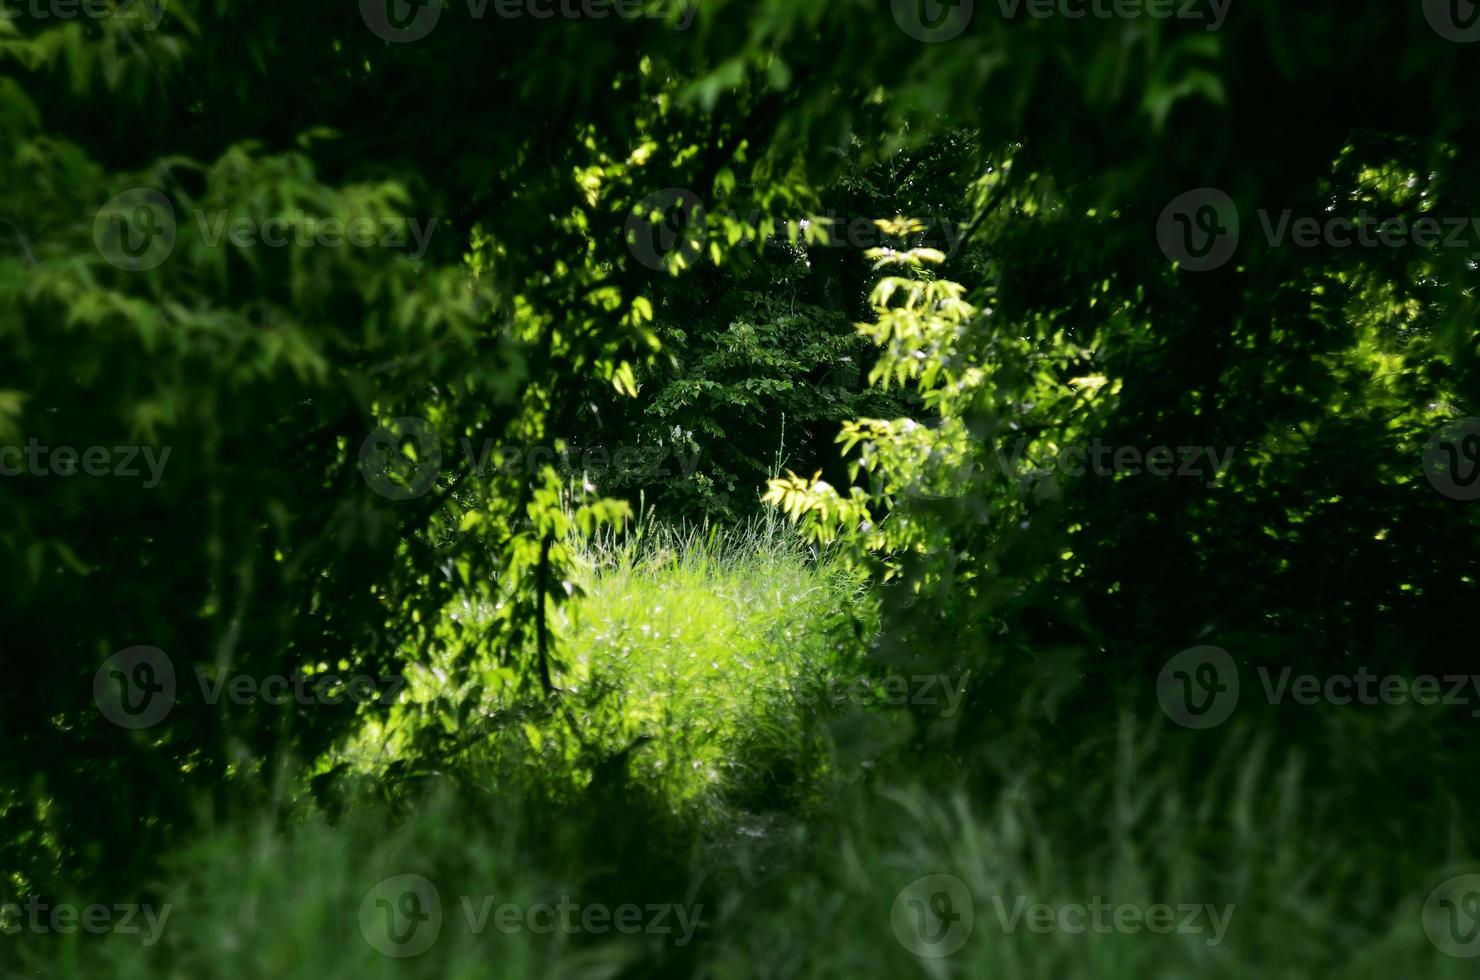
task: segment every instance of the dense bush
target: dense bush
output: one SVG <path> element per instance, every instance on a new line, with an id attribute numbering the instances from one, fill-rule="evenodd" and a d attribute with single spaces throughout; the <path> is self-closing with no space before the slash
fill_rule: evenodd
<path id="1" fill-rule="evenodd" d="M 632 465 L 616 467 L 611 450 L 592 457 L 598 465 L 590 475 L 601 492 L 649 501 L 669 518 L 743 519 L 756 509 L 767 478 L 784 466 L 842 481 L 847 476 L 833 448 L 843 421 L 861 416 L 895 417 L 918 407 L 907 391 L 884 391 L 866 382 L 876 354 L 854 325 L 869 316 L 868 291 L 877 274 L 865 255 L 872 246 L 932 246 L 948 256 L 951 269 L 978 270 L 982 256 L 961 241 L 970 219 L 968 190 L 981 164 L 980 147 L 967 134 L 954 133 L 874 166 L 851 166 L 821 193 L 810 217 L 792 216 L 720 268 L 702 265 L 661 291 L 652 328 L 663 349 L 637 372 L 641 398 L 614 402 L 593 390 L 580 426 L 581 442 L 631 447 Z M 893 235 L 882 223 L 902 213 L 916 217 L 920 229 Z M 766 221 L 759 211 L 741 216 L 747 224 Z"/>

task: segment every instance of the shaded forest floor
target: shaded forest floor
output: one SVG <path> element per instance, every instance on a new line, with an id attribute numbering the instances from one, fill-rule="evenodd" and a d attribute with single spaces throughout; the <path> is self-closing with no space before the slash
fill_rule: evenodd
<path id="1" fill-rule="evenodd" d="M 371 725 L 332 759 L 356 771 L 326 796 L 291 787 L 272 816 L 215 830 L 169 856 L 153 894 L 169 912 L 155 936 L 70 937 L 25 975 L 134 978 L 645 977 L 1175 977 L 1468 975 L 1466 961 L 1441 956 L 1425 938 L 1416 894 L 1394 903 L 1373 868 L 1383 857 L 1337 841 L 1305 814 L 1300 761 L 1252 734 L 1231 736 L 1193 797 L 1162 720 L 1120 715 L 1087 750 L 1104 762 L 1094 779 L 1067 786 L 1053 777 L 1061 761 L 1007 744 L 969 778 L 953 756 L 916 740 L 907 703 L 920 697 L 921 679 L 880 676 L 865 657 L 879 617 L 862 579 L 764 523 L 728 533 L 699 529 L 594 545 L 583 557 L 582 598 L 567 607 L 558 675 L 564 704 L 557 714 L 484 693 L 488 735 L 447 758 L 421 759 L 418 774 L 388 793 L 384 774 L 433 741 Z M 411 679 L 411 703 L 429 705 L 467 678 L 449 663 Z M 967 933 L 924 936 L 916 902 L 942 902 L 952 917 L 971 909 Z M 935 686 L 934 710 L 949 712 L 958 693 Z"/>

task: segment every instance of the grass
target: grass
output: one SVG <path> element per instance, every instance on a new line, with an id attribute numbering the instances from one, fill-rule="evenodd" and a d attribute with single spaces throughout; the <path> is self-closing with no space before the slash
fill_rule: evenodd
<path id="1" fill-rule="evenodd" d="M 504 688 L 481 705 L 484 717 L 503 720 L 452 764 L 429 759 L 424 776 L 387 795 L 379 783 L 420 744 L 415 731 L 374 723 L 329 761 L 349 763 L 359 779 L 346 781 L 332 822 L 311 794 L 299 792 L 277 813 L 215 830 L 164 859 L 165 874 L 149 890 L 153 906 L 172 908 L 158 942 L 145 946 L 140 936 L 22 935 L 16 947 L 28 969 L 63 977 L 175 978 L 474 977 L 687 975 L 733 889 L 785 836 L 773 828 L 821 809 L 835 773 L 821 716 L 828 704 L 796 695 L 830 674 L 856 669 L 876 616 L 860 577 L 808 549 L 772 520 L 736 530 L 645 528 L 640 534 L 594 542 L 583 554 L 578 578 L 586 596 L 566 607 L 557 680 L 568 713 L 520 703 Z M 372 940 L 386 931 L 371 895 L 378 882 L 408 874 L 433 882 L 441 904 L 441 928 L 431 949 L 409 959 L 383 955 Z M 636 933 L 516 929 L 505 933 L 477 913 L 507 904 L 526 910 L 567 900 L 583 907 L 670 906 L 672 914 Z M 467 679 L 446 662 L 419 672 L 408 685 L 410 704 L 423 709 L 464 690 Z M 435 724 L 435 709 L 405 715 Z"/>
<path id="2" fill-rule="evenodd" d="M 760 522 L 730 534 L 701 528 L 650 532 L 648 537 L 619 544 L 611 537 L 587 551 L 585 581 L 591 598 L 577 605 L 567 632 L 568 666 L 563 682 L 580 697 L 579 715 L 591 738 L 611 751 L 643 739 L 629 769 L 632 783 L 665 799 L 673 813 L 718 829 L 731 821 L 735 810 L 786 810 L 808 803 L 828 765 L 827 749 L 803 692 L 815 689 L 826 674 L 859 669 L 864 641 L 876 626 L 859 578 L 803 548 L 774 522 Z"/>
<path id="3" fill-rule="evenodd" d="M 260 819 L 219 827 L 169 857 L 149 899 L 172 910 L 157 944 L 137 936 L 21 935 L 14 944 L 30 976 L 149 978 L 634 977 L 1018 977 L 1089 978 L 1470 976 L 1474 963 L 1442 954 L 1425 933 L 1424 902 L 1435 885 L 1463 868 L 1394 869 L 1415 862 L 1355 836 L 1310 805 L 1320 791 L 1297 750 L 1233 725 L 1213 755 L 1157 716 L 1119 714 L 1082 753 L 1096 762 L 1075 771 L 1027 738 L 980 751 L 985 763 L 970 772 L 927 746 L 911 744 L 906 768 L 886 748 L 913 736 L 904 714 L 805 694 L 861 672 L 877 613 L 859 577 L 799 544 L 773 522 L 735 531 L 654 529 L 589 545 L 577 577 L 587 596 L 567 607 L 557 680 L 568 712 L 490 701 L 487 717 L 503 720 L 457 761 L 429 759 L 428 775 L 391 794 L 358 792 L 332 821 L 306 792 Z M 342 753 L 376 789 L 387 771 L 385 729 L 374 726 Z M 627 932 L 597 921 L 568 930 L 532 911 L 634 909 Z M 417 705 L 459 689 L 461 679 L 435 665 L 411 685 Z M 1116 914 L 1141 921 L 1157 905 L 1170 906 L 1165 933 L 1114 925 Z M 436 936 L 419 955 L 398 958 L 394 935 Z M 1431 823 L 1411 832 L 1444 835 L 1446 827 Z"/>
<path id="4" fill-rule="evenodd" d="M 1342 826 L 1317 822 L 1305 811 L 1307 775 L 1296 760 L 1249 731 L 1229 740 L 1213 778 L 1189 781 L 1173 760 L 1164 726 L 1123 717 L 1116 731 L 1116 764 L 1099 778 L 1079 784 L 1068 797 L 1049 791 L 1029 760 L 1005 759 L 995 793 L 970 792 L 946 776 L 856 788 L 836 807 L 802 862 L 749 896 L 744 913 L 716 930 L 702 976 L 800 978 L 851 976 L 1177 980 L 1181 978 L 1474 977 L 1475 962 L 1444 955 L 1425 935 L 1424 902 L 1434 887 L 1466 867 L 1429 868 L 1394 902 L 1386 893 L 1406 856 L 1352 848 Z M 1146 912 L 1158 904 L 1170 907 L 1157 922 L 1161 934 L 1146 929 Z M 960 948 L 941 958 L 919 957 L 910 950 L 945 951 L 959 935 Z M 951 898 L 939 919 L 931 902 L 942 891 Z M 1048 906 L 1035 923 L 1031 907 Z"/>

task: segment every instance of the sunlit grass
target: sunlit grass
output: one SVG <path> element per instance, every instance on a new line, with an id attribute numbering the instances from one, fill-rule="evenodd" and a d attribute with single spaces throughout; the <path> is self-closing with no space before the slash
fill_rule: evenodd
<path id="1" fill-rule="evenodd" d="M 632 756 L 631 776 L 635 783 L 656 791 L 674 807 L 708 819 L 722 819 L 724 808 L 740 799 L 761 808 L 794 804 L 825 764 L 825 748 L 796 693 L 825 673 L 844 671 L 857 664 L 875 617 L 859 577 L 802 546 L 787 530 L 770 520 L 732 531 L 698 527 L 679 530 L 652 530 L 624 541 L 607 537 L 584 554 L 586 599 L 576 605 L 568 630 L 565 683 L 582 707 L 577 713 L 590 738 L 613 752 L 643 740 Z"/>

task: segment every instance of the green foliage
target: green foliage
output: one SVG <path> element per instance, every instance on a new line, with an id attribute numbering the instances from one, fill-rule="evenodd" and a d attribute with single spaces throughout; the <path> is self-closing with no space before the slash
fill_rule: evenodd
<path id="1" fill-rule="evenodd" d="M 0 769 L 0 806 L 15 829 L 0 845 L 0 866 L 16 889 L 137 881 L 198 812 L 249 810 L 265 801 L 273 768 L 316 757 L 356 723 L 353 706 L 211 705 L 193 693 L 197 669 L 259 677 L 337 672 L 392 675 L 441 654 L 508 657 L 524 684 L 540 684 L 551 654 L 545 625 L 562 575 L 556 491 L 543 472 L 478 477 L 450 464 L 462 439 L 545 443 L 570 430 L 572 395 L 595 377 L 616 393 L 635 394 L 632 359 L 652 350 L 650 281 L 619 232 L 656 170 L 727 142 L 728 134 L 680 124 L 694 112 L 670 102 L 680 83 L 631 43 L 634 36 L 673 40 L 666 23 L 649 17 L 588 38 L 579 79 L 553 69 L 567 35 L 528 18 L 475 49 L 452 27 L 416 47 L 388 46 L 349 9 L 181 1 L 157 26 L 129 18 L 4 19 L 0 44 L 0 202 L 6 246 L 0 256 L 0 334 L 10 358 L 0 406 L 6 447 L 146 447 L 169 462 L 156 486 L 32 474 L 0 483 L 8 519 L 0 537 L 8 620 L 44 639 L 44 656 L 6 651 L 18 674 L 0 700 L 6 728 L 20 733 Z M 98 713 L 92 679 L 116 652 L 145 644 L 171 659 L 183 694 L 165 723 L 140 733 L 119 730 Z M 546 125 L 534 129 L 518 113 L 493 126 L 464 114 L 464 94 L 474 83 L 517 88 Z M 318 240 L 325 221 L 432 231 L 425 250 Z M 496 610 L 473 634 L 451 613 L 468 601 Z M 616 84 L 628 87 L 605 113 L 580 105 Z M 499 65 L 495 76 L 474 78 L 474 65 Z M 431 471 L 429 487 L 403 479 Z M 289 245 L 265 244 L 269 228 Z"/>
<path id="2" fill-rule="evenodd" d="M 566 712 L 520 689 L 516 670 L 447 655 L 415 670 L 404 701 L 326 758 L 312 798 L 290 783 L 270 815 L 223 822 L 171 852 L 148 892 L 156 910 L 173 906 L 157 941 L 144 945 L 134 936 L 20 936 L 11 954 L 66 977 L 402 976 L 619 975 L 622 970 L 670 967 L 679 975 L 702 954 L 676 934 L 565 934 L 554 946 L 530 929 L 473 931 L 460 898 L 528 907 L 566 897 L 583 904 L 686 903 L 708 935 L 760 853 L 791 834 L 790 820 L 828 812 L 837 791 L 864 776 L 857 763 L 838 756 L 827 724 L 866 714 L 890 728 L 886 713 L 839 702 L 824 684 L 831 677 L 856 675 L 876 616 L 857 575 L 805 547 L 774 520 L 734 529 L 647 527 L 632 535 L 599 534 L 574 557 L 576 591 L 585 597 L 555 618 L 566 660 L 555 676 Z M 443 924 L 433 947 L 414 959 L 393 959 L 374 948 L 359 922 L 366 896 L 381 879 L 404 874 L 425 875 L 441 893 Z"/>
<path id="3" fill-rule="evenodd" d="M 381 779 L 390 774 L 426 776 L 456 763 L 475 786 L 517 778 L 549 798 L 578 800 L 599 773 L 617 768 L 625 784 L 689 826 L 720 832 L 737 806 L 765 810 L 793 809 L 814 800 L 830 767 L 827 743 L 818 728 L 830 705 L 818 693 L 833 673 L 862 669 L 862 652 L 876 620 L 859 575 L 803 547 L 774 520 L 728 530 L 717 526 L 682 530 L 646 525 L 633 534 L 592 536 L 575 554 L 566 590 L 581 598 L 551 618 L 560 656 L 552 665 L 552 684 L 560 693 L 558 710 L 519 686 L 520 672 L 499 659 L 475 660 L 448 654 L 414 671 L 405 700 L 382 721 L 369 722 L 325 771 Z M 474 630 L 489 618 L 491 610 L 468 608 L 462 616 Z"/>
<path id="4" fill-rule="evenodd" d="M 1460 218 L 1480 213 L 1473 52 L 1432 21 L 1437 5 L 1363 0 L 1324 10 L 1256 0 L 1187 17 L 1116 22 L 989 12 L 929 29 L 907 2 L 739 0 L 644 4 L 645 18 L 478 17 L 479 4 L 416 8 L 442 20 L 425 38 L 388 40 L 363 5 L 172 0 L 159 23 L 117 15 L 0 17 L 0 453 L 101 448 L 159 464 L 147 480 L 32 471 L 0 478 L 3 647 L 0 879 L 17 894 L 145 891 L 161 858 L 199 827 L 248 826 L 313 775 L 324 807 L 359 812 L 355 771 L 396 804 L 451 769 L 466 789 L 529 767 L 543 816 L 616 806 L 630 860 L 658 862 L 674 822 L 720 825 L 723 805 L 811 807 L 835 784 L 941 757 L 976 805 L 993 802 L 997 758 L 1043 776 L 1033 798 L 1119 800 L 1139 783 L 1092 779 L 1116 755 L 1095 739 L 1112 717 L 1154 715 L 1154 676 L 1172 651 L 1217 642 L 1245 665 L 1468 673 L 1480 512 L 1428 486 L 1423 447 L 1449 420 L 1480 415 L 1475 248 L 1276 243 L 1261 227 L 1271 214 Z M 1426 724 L 1249 708 L 1262 737 L 1338 763 L 1318 784 L 1316 826 L 1391 794 L 1395 805 L 1352 833 L 1363 861 L 1405 856 L 1359 903 L 1369 924 L 1427 869 L 1474 852 L 1474 828 L 1414 835 L 1435 808 L 1474 809 L 1465 714 L 1438 712 Z M 583 567 L 583 540 L 623 524 L 635 493 L 674 515 L 740 517 L 776 463 L 798 470 L 769 491 L 830 559 L 735 561 L 676 558 L 681 604 L 651 622 L 603 603 L 656 603 L 668 580 Z M 853 622 L 871 637 L 876 600 L 881 624 L 869 668 L 982 678 L 961 718 L 869 717 L 825 751 L 819 720 L 780 691 L 795 670 L 829 672 Z M 549 468 L 479 473 L 457 451 L 486 440 L 497 446 L 603 443 L 699 452 L 700 470 L 667 486 L 619 472 L 588 484 Z M 415 675 L 406 700 L 371 706 L 212 703 L 196 694 L 199 673 Z M 110 723 L 95 692 L 116 652 L 143 644 L 167 654 L 183 690 L 167 721 L 138 730 Z M 1213 189 L 1245 229 L 1229 261 L 1206 270 L 1157 239 L 1169 201 Z M 1206 479 L 1065 470 L 1063 452 L 1095 445 L 1201 448 L 1233 460 Z M 1183 735 L 1165 774 L 1189 810 L 1241 738 L 1232 731 Z M 708 213 L 655 262 L 637 249 L 658 188 L 688 188 Z M 893 239 L 865 265 L 801 219 L 833 208 L 887 222 Z M 1130 833 L 1083 875 L 1135 883 L 1207 852 L 1201 837 L 1143 863 Z M 776 908 L 831 915 L 830 896 L 872 894 L 848 862 L 800 883 Z M 1005 845 L 1035 809 L 953 814 L 951 828 L 974 847 Z M 718 681 L 722 711 L 700 698 L 709 663 L 769 663 L 763 682 Z M 326 226 L 416 230 L 414 247 L 324 241 Z M 944 215 L 969 228 L 960 252 L 923 241 L 909 219 Z M 205 947 L 174 950 L 184 972 L 209 973 L 233 935 L 218 923 Z M 1106 974 L 1162 965 L 1110 942 L 1091 961 Z M 678 632 L 690 657 L 622 639 L 622 625 Z M 221 899 L 224 858 L 203 843 L 204 887 Z M 911 849 L 907 861 L 982 859 L 936 842 Z M 771 604 L 780 610 L 727 611 L 710 586 Z M 343 756 L 358 734 L 381 740 L 388 759 Z M 1058 868 L 1033 853 L 1011 880 L 1041 880 Z M 820 590 L 790 598 L 752 584 L 758 576 Z M 1260 857 L 1235 818 L 1230 862 Z M 310 933 L 272 918 L 291 958 Z M 1383 967 L 1407 955 L 1407 933 L 1373 953 Z M 1008 972 L 1020 965 L 1010 944 L 981 966 Z M 349 886 L 318 865 L 328 903 Z M 1267 890 L 1302 882 L 1279 863 Z M 284 855 L 334 838 L 312 829 Z M 861 600 L 855 568 L 882 586 Z M 252 968 L 285 968 L 272 948 Z"/>
<path id="5" fill-rule="evenodd" d="M 669 479 L 653 479 L 654 468 L 642 455 L 633 467 L 611 467 L 593 479 L 601 491 L 637 499 L 639 494 L 670 518 L 741 520 L 755 511 L 764 482 L 781 465 L 841 472 L 830 446 L 842 422 L 861 415 L 894 415 L 909 410 L 900 392 L 880 391 L 865 382 L 875 356 L 853 328 L 851 317 L 866 313 L 870 283 L 879 273 L 868 260 L 870 247 L 905 250 L 923 247 L 955 253 L 969 216 L 968 190 L 978 164 L 976 144 L 964 134 L 946 134 L 914 151 L 873 166 L 849 166 L 804 209 L 783 225 L 758 210 L 706 212 L 702 229 L 685 224 L 685 232 L 739 246 L 722 268 L 700 258 L 698 267 L 659 290 L 652 329 L 662 348 L 638 372 L 641 398 L 615 402 L 593 390 L 582 415 L 583 442 L 627 446 L 659 457 L 676 451 L 688 465 L 668 465 Z M 907 206 L 918 208 L 928 223 L 879 218 Z M 976 254 L 965 249 L 952 257 L 953 267 L 975 268 Z"/>

